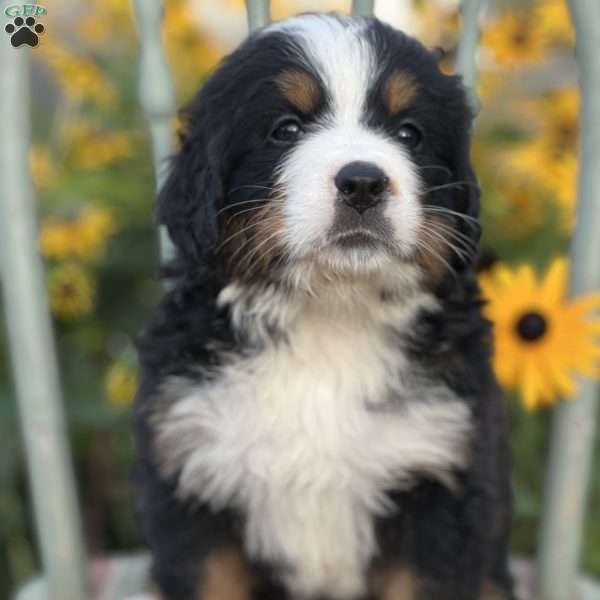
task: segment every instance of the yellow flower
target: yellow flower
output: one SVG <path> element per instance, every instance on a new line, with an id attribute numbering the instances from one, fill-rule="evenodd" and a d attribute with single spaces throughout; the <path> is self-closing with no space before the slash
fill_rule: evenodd
<path id="1" fill-rule="evenodd" d="M 37 144 L 33 144 L 30 149 L 29 156 L 31 175 L 35 186 L 40 190 L 47 188 L 55 181 L 57 174 L 57 166 L 52 159 L 48 148 L 42 145 Z"/>
<path id="2" fill-rule="evenodd" d="M 116 224 L 112 212 L 105 208 L 88 206 L 75 218 L 46 217 L 42 222 L 40 237 L 40 247 L 43 254 L 47 257 L 59 260 L 70 257 L 88 261 L 96 260 L 101 257 L 104 251 L 107 239 L 116 231 Z"/>
<path id="3" fill-rule="evenodd" d="M 579 129 L 580 101 L 579 90 L 576 86 L 555 91 L 545 97 L 542 101 L 542 115 L 541 134 L 554 149 L 556 153 L 573 151 L 576 149 Z"/>
<path id="4" fill-rule="evenodd" d="M 577 158 L 573 152 L 558 151 L 557 147 L 551 144 L 548 137 L 544 136 L 517 145 L 504 153 L 504 161 L 509 171 L 514 174 L 526 177 L 533 177 L 555 202 L 562 212 L 562 217 L 565 231 L 570 231 L 574 223 L 574 212 L 576 196 L 576 184 L 578 168 Z"/>
<path id="5" fill-rule="evenodd" d="M 222 50 L 206 33 L 200 31 L 191 13 L 189 5 L 181 0 L 174 0 L 166 4 L 165 16 L 163 26 L 164 39 L 169 62 L 173 65 L 177 82 L 177 87 L 181 89 L 197 88 L 200 79 L 208 73 L 218 62 L 223 54 Z"/>
<path id="6" fill-rule="evenodd" d="M 95 62 L 89 59 L 75 55 L 72 51 L 64 49 L 56 43 L 47 43 L 43 46 L 41 55 L 45 58 L 54 72 L 64 94 L 72 102 L 92 102 L 104 109 L 111 108 L 116 103 L 117 95 L 115 88 Z"/>
<path id="7" fill-rule="evenodd" d="M 554 163 L 554 169 L 548 178 L 548 186 L 554 188 L 554 195 L 567 220 L 564 224 L 568 231 L 573 228 L 577 186 L 578 164 L 577 157 L 572 153 L 564 155 Z"/>
<path id="8" fill-rule="evenodd" d="M 497 62 L 507 66 L 521 66 L 534 63 L 542 57 L 547 45 L 547 38 L 536 22 L 536 18 L 530 18 L 526 15 L 507 10 L 484 30 L 482 37 L 482 44 L 490 48 Z"/>
<path id="9" fill-rule="evenodd" d="M 543 199 L 543 193 L 531 178 L 519 178 L 511 177 L 506 180 L 499 190 L 499 194 L 506 207 L 497 221 L 500 230 L 509 234 L 511 238 L 525 236 L 542 223 L 543 211 L 542 207 Z"/>
<path id="10" fill-rule="evenodd" d="M 98 43 L 108 42 L 114 44 L 115 38 L 119 41 L 130 41 L 134 39 L 133 32 L 133 18 L 130 1 L 125 0 L 88 0 L 88 14 L 79 21 L 79 37 L 87 42 Z"/>
<path id="11" fill-rule="evenodd" d="M 131 136 L 125 132 L 109 132 L 105 133 L 100 133 L 81 142 L 77 152 L 73 154 L 73 165 L 86 169 L 96 169 L 108 166 L 116 162 L 131 157 L 133 150 Z"/>
<path id="12" fill-rule="evenodd" d="M 553 261 L 544 277 L 538 280 L 530 264 L 514 269 L 499 264 L 490 274 L 481 275 L 482 292 L 487 302 L 483 312 L 494 324 L 494 368 L 500 383 L 505 387 L 519 389 L 526 409 L 552 404 L 559 396 L 572 397 L 576 391 L 573 375 L 579 373 L 592 377 L 600 376 L 600 347 L 597 337 L 600 332 L 600 319 L 589 314 L 600 307 L 600 293 L 570 300 L 565 298 L 569 263 L 561 258 Z"/>
<path id="13" fill-rule="evenodd" d="M 506 80 L 503 71 L 497 68 L 495 69 L 490 69 L 482 70 L 477 82 L 477 92 L 481 102 L 485 104 L 489 100 L 494 98 L 501 87 L 506 84 Z"/>
<path id="14" fill-rule="evenodd" d="M 69 159 L 73 166 L 85 169 L 100 169 L 131 157 L 133 153 L 135 135 L 129 131 L 102 131 L 98 123 L 88 119 L 74 119 L 64 126 L 62 132 L 62 143 L 69 148 Z"/>
<path id="15" fill-rule="evenodd" d="M 108 369 L 105 376 L 104 386 L 106 395 L 111 404 L 119 407 L 128 406 L 132 404 L 138 385 L 138 378 L 136 370 L 123 362 L 115 362 Z"/>
<path id="16" fill-rule="evenodd" d="M 49 301 L 52 312 L 58 317 L 64 319 L 73 319 L 87 315 L 91 312 L 94 306 L 94 286 L 89 276 L 82 267 L 74 263 L 67 263 L 54 268 L 50 273 L 48 279 L 48 285 Z"/>
<path id="17" fill-rule="evenodd" d="M 419 31 L 419 38 L 428 46 L 434 47 L 439 46 L 446 49 L 452 48 L 456 43 L 458 37 L 460 21 L 460 15 L 458 10 L 454 7 L 435 3 L 429 0 L 418 3 L 415 7 L 416 11 L 417 23 Z"/>
<path id="18" fill-rule="evenodd" d="M 568 9 L 566 4 L 566 0 L 541 0 L 536 7 L 536 13 L 535 17 L 541 29 L 554 39 L 561 42 L 572 43 L 574 40 L 574 31 Z"/>

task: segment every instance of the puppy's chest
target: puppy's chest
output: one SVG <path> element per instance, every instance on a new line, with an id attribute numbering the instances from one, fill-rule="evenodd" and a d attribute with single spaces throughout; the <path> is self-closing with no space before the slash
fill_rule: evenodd
<path id="1" fill-rule="evenodd" d="M 251 357 L 233 356 L 204 383 L 196 384 L 190 381 L 176 381 L 168 385 L 167 394 L 176 399 L 160 429 L 165 436 L 176 428 L 195 429 L 195 435 L 187 438 L 204 452 L 207 461 L 222 455 L 232 460 L 225 470 L 246 470 L 248 477 L 264 478 L 270 486 L 280 477 L 283 485 L 294 485 L 294 478 L 319 472 L 321 479 L 349 477 L 354 449 L 373 442 L 380 422 L 402 421 L 400 397 L 408 391 L 403 381 L 409 366 L 404 354 L 381 331 L 340 329 L 324 323 L 317 322 L 296 329 L 288 339 L 272 343 Z"/>
<path id="2" fill-rule="evenodd" d="M 288 340 L 274 343 L 251 357 L 233 357 L 207 383 L 173 382 L 167 393 L 177 397 L 160 423 L 159 442 L 166 468 L 179 473 L 179 491 L 221 508 L 233 505 L 245 515 L 245 545 L 254 558 L 285 565 L 289 588 L 301 595 L 326 594 L 347 598 L 363 592 L 365 567 L 376 551 L 372 517 L 387 511 L 386 491 L 409 486 L 415 471 L 444 475 L 463 458 L 460 440 L 469 422 L 464 405 L 442 386 L 413 377 L 415 368 L 386 328 L 313 320 L 297 328 Z"/>

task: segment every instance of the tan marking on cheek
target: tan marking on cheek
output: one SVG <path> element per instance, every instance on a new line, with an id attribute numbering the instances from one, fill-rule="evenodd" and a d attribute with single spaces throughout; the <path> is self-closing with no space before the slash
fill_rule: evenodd
<path id="1" fill-rule="evenodd" d="M 251 600 L 251 595 L 253 583 L 253 579 L 250 568 L 238 548 L 230 547 L 221 550 L 207 559 L 202 568 L 202 574 L 197 597 L 198 600 Z"/>
<path id="2" fill-rule="evenodd" d="M 388 79 L 385 85 L 384 92 L 384 98 L 387 109 L 393 115 L 405 109 L 409 106 L 416 96 L 417 91 L 417 87 L 413 76 L 408 73 L 401 71 L 395 71 Z"/>
<path id="3" fill-rule="evenodd" d="M 486 581 L 483 586 L 481 591 L 480 600 L 509 600 L 508 594 L 500 589 L 494 584 L 488 581 Z"/>
<path id="4" fill-rule="evenodd" d="M 312 76 L 303 71 L 295 69 L 291 69 L 282 72 L 275 79 L 278 88 L 287 100 L 304 113 L 310 113 L 315 109 L 318 103 L 320 94 L 318 83 Z"/>
<path id="5" fill-rule="evenodd" d="M 448 264 L 450 264 L 452 259 L 450 255 L 452 251 L 447 242 L 454 243 L 454 241 L 449 239 L 449 235 L 442 230 L 442 227 L 437 227 L 438 224 L 444 228 L 453 226 L 445 217 L 436 215 L 436 216 L 425 214 L 418 235 L 418 256 L 417 260 L 423 269 L 426 277 L 428 281 L 433 282 L 437 281 L 441 276 L 449 270 Z"/>
<path id="6" fill-rule="evenodd" d="M 230 217 L 225 220 L 220 251 L 224 258 L 227 271 L 232 275 L 247 280 L 268 269 L 273 259 L 283 251 L 283 240 L 284 228 L 283 205 L 284 200 L 282 196 L 276 196 L 268 201 L 263 207 L 253 211 L 248 215 L 242 214 L 238 217 Z"/>
<path id="7" fill-rule="evenodd" d="M 403 566 L 388 566 L 377 570 L 373 573 L 372 588 L 373 594 L 376 600 L 417 600 L 418 596 L 419 583 L 417 578 L 410 568 Z"/>

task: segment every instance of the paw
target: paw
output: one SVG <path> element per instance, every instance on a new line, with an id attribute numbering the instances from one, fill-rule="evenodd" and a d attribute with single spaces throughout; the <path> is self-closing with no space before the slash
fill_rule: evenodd
<path id="1" fill-rule="evenodd" d="M 7 34 L 11 35 L 10 39 L 12 46 L 16 48 L 25 45 L 32 47 L 36 47 L 39 42 L 39 35 L 44 34 L 45 28 L 41 23 L 36 23 L 36 19 L 31 16 L 24 19 L 18 15 L 13 21 L 5 26 L 5 30 Z"/>

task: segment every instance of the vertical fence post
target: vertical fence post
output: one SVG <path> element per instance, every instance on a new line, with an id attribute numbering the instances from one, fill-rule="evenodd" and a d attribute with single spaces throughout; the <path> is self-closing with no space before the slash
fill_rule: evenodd
<path id="1" fill-rule="evenodd" d="M 139 34 L 140 47 L 139 86 L 140 103 L 148 121 L 151 138 L 156 190 L 160 190 L 166 179 L 169 167 L 169 158 L 175 151 L 172 119 L 175 112 L 175 95 L 171 75 L 162 49 L 161 36 L 161 27 L 164 9 L 162 0 L 134 0 L 134 8 Z M 162 261 L 165 262 L 173 256 L 174 251 L 165 228 L 160 226 L 160 244 Z"/>
<path id="2" fill-rule="evenodd" d="M 580 377 L 578 397 L 573 401 L 561 403 L 555 410 L 545 493 L 545 508 L 542 522 L 539 547 L 537 592 L 539 600 L 570 600 L 576 596 L 576 583 L 589 482 L 590 477 L 597 404 L 600 389 L 597 383 Z M 600 122 L 598 115 L 600 99 L 600 4 L 597 0 L 569 0 L 569 6 L 576 33 L 576 52 L 582 97 L 580 163 L 576 227 L 571 248 L 570 294 L 576 296 L 600 289 Z"/>
<path id="3" fill-rule="evenodd" d="M 462 22 L 462 29 L 457 51 L 456 64 L 456 70 L 462 77 L 468 92 L 471 105 L 474 111 L 478 111 L 479 107 L 479 103 L 476 90 L 477 77 L 476 58 L 476 54 L 479 38 L 479 24 L 478 20 L 483 0 L 463 0 L 461 4 Z"/>
<path id="4" fill-rule="evenodd" d="M 0 256 L 2 271 L 2 288 L 20 419 L 26 451 L 30 485 L 32 490 L 38 538 L 50 596 L 58 600 L 81 600 L 88 597 L 84 566 L 84 552 L 80 521 L 69 451 L 50 316 L 47 305 L 43 266 L 38 251 L 35 199 L 28 166 L 29 134 L 29 48 L 12 48 L 7 37 L 0 40 L 0 112 L 3 116 L 3 129 L 0 138 Z M 0 2 L 1 11 L 7 3 Z"/>
<path id="5" fill-rule="evenodd" d="M 352 0 L 352 14 L 358 16 L 373 16 L 374 12 L 374 8 L 375 0 Z"/>
<path id="6" fill-rule="evenodd" d="M 270 0 L 246 0 L 246 5 L 248 25 L 249 31 L 252 32 L 270 23 L 271 19 L 270 12 Z"/>

